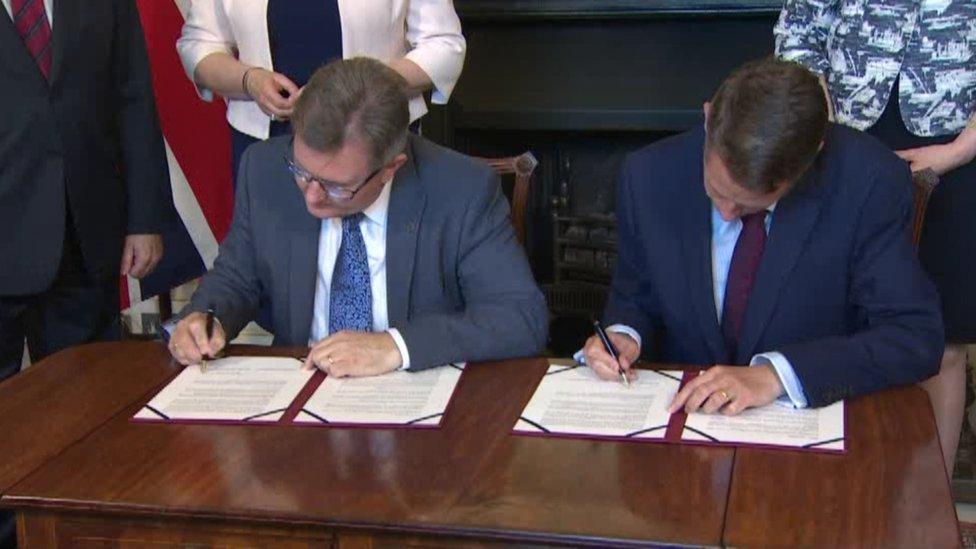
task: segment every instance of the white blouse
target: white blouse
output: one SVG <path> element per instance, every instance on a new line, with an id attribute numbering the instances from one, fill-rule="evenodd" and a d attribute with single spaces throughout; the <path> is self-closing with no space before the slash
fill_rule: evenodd
<path id="1" fill-rule="evenodd" d="M 466 45 L 452 0 L 338 0 L 344 58 L 366 56 L 389 62 L 404 56 L 419 66 L 430 78 L 434 86 L 432 101 L 440 105 L 447 102 L 463 67 Z M 197 63 L 211 53 L 222 52 L 237 56 L 242 63 L 273 70 L 266 18 L 268 0 L 191 0 L 181 35 L 176 46 L 185 70 L 192 81 Z M 270 119 L 252 100 L 228 99 L 227 118 L 231 126 L 241 132 L 264 140 L 269 136 Z M 411 122 L 418 119 L 428 111 L 423 97 L 419 95 L 410 101 Z M 212 100 L 213 93 L 195 82 L 200 97 L 208 101 Z"/>

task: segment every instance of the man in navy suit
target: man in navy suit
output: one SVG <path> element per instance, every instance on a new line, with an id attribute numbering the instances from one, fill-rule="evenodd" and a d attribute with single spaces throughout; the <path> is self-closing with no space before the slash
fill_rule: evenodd
<path id="1" fill-rule="evenodd" d="M 618 186 L 619 259 L 604 316 L 620 359 L 614 361 L 595 336 L 584 347 L 587 363 L 604 379 L 619 379 L 619 369 L 633 377 L 632 363 L 642 354 L 656 361 L 713 366 L 680 391 L 669 408 L 733 414 L 783 398 L 797 407 L 819 406 L 896 385 L 914 383 L 937 372 L 943 348 L 943 329 L 936 292 L 917 262 L 908 231 L 913 208 L 909 168 L 872 137 L 828 122 L 827 105 L 816 77 L 795 63 L 769 59 L 747 64 L 728 77 L 705 108 L 706 126 L 656 143 L 627 157 Z"/>

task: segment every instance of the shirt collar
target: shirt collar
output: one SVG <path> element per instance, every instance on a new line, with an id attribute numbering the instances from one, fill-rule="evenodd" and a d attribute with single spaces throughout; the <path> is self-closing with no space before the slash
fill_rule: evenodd
<path id="1" fill-rule="evenodd" d="M 363 212 L 364 216 L 372 222 L 382 227 L 386 226 L 388 214 L 390 196 L 393 179 L 393 178 L 384 183 L 383 189 L 374 202 L 367 207 Z"/>

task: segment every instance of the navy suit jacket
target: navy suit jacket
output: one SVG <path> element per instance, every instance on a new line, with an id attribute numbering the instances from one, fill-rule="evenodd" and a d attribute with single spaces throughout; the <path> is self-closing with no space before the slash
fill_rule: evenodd
<path id="1" fill-rule="evenodd" d="M 397 173 L 392 184 L 388 214 L 386 244 L 387 305 L 390 327 L 398 329 L 408 348 L 413 371 L 457 361 L 478 361 L 537 355 L 544 347 L 547 334 L 547 311 L 543 297 L 532 276 L 525 253 L 517 241 L 509 217 L 509 208 L 495 173 L 487 165 L 412 135 L 406 150 L 408 160 Z M 214 308 L 230 340 L 256 315 L 260 296 L 270 301 L 276 345 L 307 345 L 310 336 L 318 262 L 318 248 L 321 220 L 308 213 L 304 200 L 282 157 L 290 152 L 290 135 L 255 143 L 244 152 L 239 173 L 232 224 L 214 265 L 182 314 Z"/>
<path id="2" fill-rule="evenodd" d="M 794 368 L 812 407 L 896 385 L 916 382 L 936 373 L 945 342 L 937 292 L 919 266 L 908 232 L 911 209 L 911 182 L 908 167 L 875 139 L 854 130 L 832 125 L 816 162 L 775 209 L 761 265 L 747 306 L 737 356 L 728 356 L 717 315 L 712 283 L 710 201 L 703 190 L 703 130 L 698 129 L 655 143 L 627 157 L 618 183 L 619 259 L 605 312 L 605 322 L 627 324 L 642 334 L 644 356 L 659 361 L 702 365 L 747 364 L 755 353 L 778 351 L 785 355 Z"/>

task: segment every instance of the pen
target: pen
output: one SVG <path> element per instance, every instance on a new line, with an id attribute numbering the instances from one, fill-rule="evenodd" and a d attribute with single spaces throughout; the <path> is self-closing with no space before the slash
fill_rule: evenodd
<path id="1" fill-rule="evenodd" d="M 624 385 L 629 387 L 630 383 L 623 369 L 619 367 L 619 358 L 618 353 L 601 324 L 599 320 L 594 320 L 593 324 L 596 332 L 603 344 L 606 350 L 614 359 L 618 361 L 618 370 L 621 380 Z"/>
<path id="2" fill-rule="evenodd" d="M 206 311 L 206 321 L 205 328 L 208 344 L 213 337 L 214 313 L 213 308 L 208 308 Z M 204 355 L 203 359 L 200 366 L 201 370 L 201 373 L 206 373 L 209 355 Z"/>

